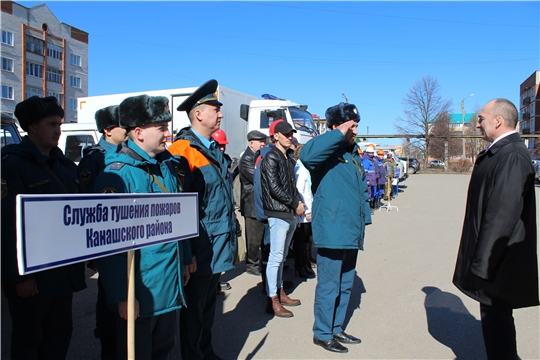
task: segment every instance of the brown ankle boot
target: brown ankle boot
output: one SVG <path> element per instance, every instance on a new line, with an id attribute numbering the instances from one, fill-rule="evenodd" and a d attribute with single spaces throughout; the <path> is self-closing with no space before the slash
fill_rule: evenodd
<path id="1" fill-rule="evenodd" d="M 289 297 L 287 295 L 284 291 L 283 288 L 280 288 L 278 292 L 278 297 L 279 301 L 282 305 L 289 306 L 296 306 L 301 305 L 301 301 L 298 299 L 292 299 Z"/>
<path id="2" fill-rule="evenodd" d="M 277 295 L 276 295 L 272 297 L 267 297 L 267 305 L 266 312 L 274 315 L 280 317 L 292 317 L 294 316 L 292 312 L 284 308 L 281 304 Z"/>

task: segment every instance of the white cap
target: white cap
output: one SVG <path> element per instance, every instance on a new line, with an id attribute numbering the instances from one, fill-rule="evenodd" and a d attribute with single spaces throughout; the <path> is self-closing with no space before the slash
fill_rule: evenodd
<path id="1" fill-rule="evenodd" d="M 374 153 L 375 151 L 373 147 L 372 146 L 368 146 L 365 152 L 370 153 Z"/>

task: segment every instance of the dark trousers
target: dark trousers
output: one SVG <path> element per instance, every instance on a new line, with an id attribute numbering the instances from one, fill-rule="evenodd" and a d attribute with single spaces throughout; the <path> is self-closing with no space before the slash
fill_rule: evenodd
<path id="1" fill-rule="evenodd" d="M 94 330 L 95 337 L 100 339 L 101 347 L 101 360 L 114 360 L 118 358 L 116 352 L 117 346 L 116 327 L 117 315 L 114 311 L 110 310 L 107 304 L 105 293 L 101 279 L 102 278 L 98 278 L 98 292 L 96 306 L 96 327 Z"/>
<path id="2" fill-rule="evenodd" d="M 295 269 L 298 270 L 308 267 L 311 268 L 311 263 L 308 252 L 309 250 L 310 237 L 312 234 L 312 230 L 310 221 L 305 223 L 299 223 L 293 235 L 293 250 L 295 262 Z"/>
<path id="3" fill-rule="evenodd" d="M 317 255 L 317 275 L 318 279 L 315 292 L 314 311 L 314 315 L 315 319 L 313 327 L 314 337 L 320 340 L 328 340 L 332 339 L 333 335 L 340 333 L 344 330 L 343 326 L 354 281 L 356 262 L 358 250 L 333 249 L 319 248 Z"/>
<path id="4" fill-rule="evenodd" d="M 217 290 L 220 274 L 215 274 L 206 276 L 192 276 L 187 284 L 184 288 L 186 303 L 187 307 L 181 309 L 180 316 L 180 330 L 181 350 L 182 358 L 187 360 L 198 359 L 215 359 L 216 357 L 212 345 L 212 337 L 211 332 L 214 321 L 216 302 Z"/>
<path id="5" fill-rule="evenodd" d="M 247 256 L 246 260 L 247 266 L 259 266 L 259 260 L 258 258 L 259 250 L 263 244 L 265 228 L 263 223 L 259 222 L 256 218 L 244 217 L 245 221 L 245 232 L 247 247 Z"/>
<path id="6" fill-rule="evenodd" d="M 158 316 L 142 318 L 140 317 L 135 320 L 135 359 L 150 359 L 154 360 L 163 359 L 170 359 L 170 354 L 175 344 L 177 334 L 176 334 L 178 311 L 172 311 Z M 118 359 L 127 359 L 127 321 L 117 315 L 116 322 L 118 346 L 117 345 Z"/>
<path id="7" fill-rule="evenodd" d="M 487 355 L 489 360 L 499 359 L 503 360 L 513 360 L 518 359 L 516 339 L 516 333 L 512 309 L 495 305 L 490 306 L 481 303 L 480 306 L 482 329 Z"/>
<path id="8" fill-rule="evenodd" d="M 67 354 L 72 334 L 72 294 L 45 300 L 38 294 L 30 297 L 8 296 L 9 311 L 12 321 L 11 350 L 11 359 L 65 359 Z"/>

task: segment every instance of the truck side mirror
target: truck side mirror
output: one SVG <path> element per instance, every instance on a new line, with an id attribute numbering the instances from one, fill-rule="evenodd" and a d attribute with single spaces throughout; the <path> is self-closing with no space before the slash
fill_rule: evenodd
<path id="1" fill-rule="evenodd" d="M 248 121 L 249 105 L 245 104 L 241 104 L 240 107 L 240 118 L 241 118 L 246 121 Z"/>

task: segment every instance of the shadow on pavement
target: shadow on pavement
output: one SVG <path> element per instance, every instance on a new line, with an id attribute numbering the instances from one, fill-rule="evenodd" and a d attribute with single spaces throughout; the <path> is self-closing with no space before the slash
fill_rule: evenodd
<path id="1" fill-rule="evenodd" d="M 222 315 L 216 316 L 212 332 L 214 350 L 218 356 L 224 359 L 238 359 L 241 352 L 251 332 L 265 328 L 267 324 L 274 316 L 264 312 L 264 307 L 266 303 L 266 296 L 262 295 L 260 290 L 260 286 L 254 286 L 248 290 L 246 294 L 242 297 L 233 310 L 223 313 L 223 305 L 225 302 L 223 296 L 227 297 L 227 293 L 219 293 L 216 305 L 216 314 Z M 258 350 L 263 346 L 268 334 L 266 334 L 259 344 L 250 351 L 248 358 L 256 358 Z"/>
<path id="2" fill-rule="evenodd" d="M 459 297 L 450 293 L 444 292 L 435 287 L 427 286 L 421 289 L 426 295 L 424 303 L 427 318 L 428 330 L 432 337 L 439 342 L 452 350 L 458 360 L 471 359 L 487 359 L 484 345 L 480 321 L 470 314 Z"/>
<path id="3" fill-rule="evenodd" d="M 354 281 L 350 299 L 349 302 L 346 315 L 344 324 L 344 328 L 346 328 L 349 322 L 352 317 L 355 310 L 360 308 L 362 294 L 367 293 L 363 283 L 362 279 L 355 275 Z"/>

